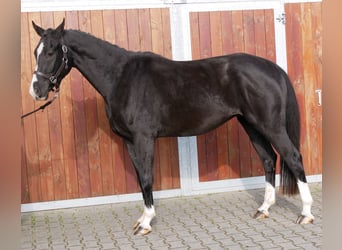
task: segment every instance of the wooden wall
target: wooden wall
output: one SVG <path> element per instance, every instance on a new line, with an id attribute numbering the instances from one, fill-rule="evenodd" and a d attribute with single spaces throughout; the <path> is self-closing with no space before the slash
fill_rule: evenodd
<path id="1" fill-rule="evenodd" d="M 102 98 L 79 72 L 73 69 L 69 75 L 62 81 L 59 98 L 43 112 L 39 112 L 24 119 L 22 124 L 24 139 L 22 150 L 22 203 L 67 199 L 126 193 L 140 192 L 136 179 L 136 175 L 122 140 L 111 132 L 105 113 L 104 104 Z M 31 19 L 43 27 L 55 27 L 66 17 L 66 29 L 79 29 L 128 49 L 152 51 L 171 58 L 170 18 L 168 9 L 133 9 L 125 10 L 83 11 L 21 13 L 21 49 L 22 53 L 21 66 L 22 112 L 27 113 L 43 103 L 33 101 L 28 91 L 35 65 L 33 51 L 39 40 L 31 25 Z M 177 138 L 164 138 L 158 140 L 156 147 L 154 190 L 179 188 L 179 174 Z"/>

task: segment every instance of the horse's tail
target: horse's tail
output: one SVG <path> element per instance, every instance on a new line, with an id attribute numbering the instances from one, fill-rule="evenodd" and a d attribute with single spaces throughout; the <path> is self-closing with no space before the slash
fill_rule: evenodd
<path id="1" fill-rule="evenodd" d="M 292 85 L 290 80 L 286 74 L 285 76 L 287 89 L 286 114 L 286 125 L 287 133 L 289 137 L 296 149 L 300 150 L 300 117 L 298 105 L 295 93 Z M 281 166 L 280 177 L 280 193 L 287 195 L 293 195 L 298 194 L 297 180 L 294 175 L 285 161 L 281 157 L 280 162 Z"/>

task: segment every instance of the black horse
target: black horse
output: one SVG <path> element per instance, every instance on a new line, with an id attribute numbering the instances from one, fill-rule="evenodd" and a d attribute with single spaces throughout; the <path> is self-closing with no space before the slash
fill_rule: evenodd
<path id="1" fill-rule="evenodd" d="M 59 91 L 60 83 L 73 67 L 77 68 L 104 98 L 107 116 L 112 130 L 124 139 L 137 174 L 145 205 L 143 214 L 134 226 L 135 233 L 146 234 L 152 230 L 150 224 L 155 214 L 152 195 L 154 146 L 156 137 L 175 136 L 190 136 L 204 133 L 217 127 L 233 117 L 237 118 L 248 134 L 264 166 L 266 185 L 264 202 L 255 214 L 255 218 L 267 218 L 269 207 L 275 203 L 275 183 L 276 149 L 281 157 L 281 190 L 284 194 L 293 195 L 299 192 L 303 203 L 303 210 L 296 223 L 311 223 L 314 218 L 311 212 L 312 199 L 306 178 L 299 149 L 299 111 L 294 91 L 288 76 L 279 66 L 268 60 L 258 57 L 241 53 L 192 61 L 173 61 L 149 52 L 135 52 L 129 51 L 80 31 L 72 30 L 64 30 L 64 21 L 55 29 L 44 29 L 32 22 L 34 29 L 41 38 L 34 52 L 37 62 L 29 93 L 37 100 L 47 100 L 50 91 Z"/>

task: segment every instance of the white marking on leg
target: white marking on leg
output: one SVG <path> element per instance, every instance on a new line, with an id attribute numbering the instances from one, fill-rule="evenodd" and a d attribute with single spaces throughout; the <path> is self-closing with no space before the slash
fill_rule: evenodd
<path id="1" fill-rule="evenodd" d="M 275 202 L 275 189 L 270 183 L 266 182 L 265 193 L 264 199 L 264 203 L 259 207 L 258 211 L 263 212 L 267 217 L 269 214 L 268 210 Z"/>
<path id="2" fill-rule="evenodd" d="M 36 74 L 37 73 L 34 73 L 32 79 L 31 84 L 29 90 L 30 95 L 32 96 L 34 100 L 38 99 L 38 98 L 35 92 L 33 87 L 34 83 L 38 81 Z M 37 54 L 35 70 L 36 72 L 38 69 L 38 63 L 39 57 L 42 52 L 44 47 L 44 43 L 42 42 L 41 42 L 37 49 Z"/>
<path id="3" fill-rule="evenodd" d="M 142 215 L 138 220 L 139 224 L 139 226 L 145 229 L 151 230 L 151 226 L 150 223 L 155 216 L 156 215 L 154 206 L 152 204 L 151 208 L 144 206 L 144 211 Z"/>
<path id="4" fill-rule="evenodd" d="M 301 198 L 303 206 L 302 215 L 314 219 L 314 217 L 311 213 L 311 208 L 313 201 L 309 188 L 308 183 L 305 183 L 299 180 L 298 181 L 297 183 Z"/>

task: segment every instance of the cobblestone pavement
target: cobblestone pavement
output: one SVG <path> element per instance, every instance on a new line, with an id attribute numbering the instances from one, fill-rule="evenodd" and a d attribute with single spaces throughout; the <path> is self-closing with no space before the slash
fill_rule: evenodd
<path id="1" fill-rule="evenodd" d="M 263 200 L 264 190 L 260 189 L 197 196 L 160 199 L 155 201 L 157 216 L 152 222 L 153 231 L 146 236 L 133 235 L 132 226 L 143 211 L 143 205 L 142 201 L 115 204 L 25 213 L 22 214 L 22 234 L 21 243 L 22 249 L 156 249 L 160 250 L 165 249 L 322 249 L 322 183 L 311 183 L 310 187 L 314 201 L 312 212 L 316 218 L 314 224 L 304 225 L 298 225 L 294 223 L 301 210 L 301 202 L 299 196 L 291 197 L 277 196 L 277 202 L 270 210 L 270 218 L 262 220 L 256 220 L 251 218 Z"/>

